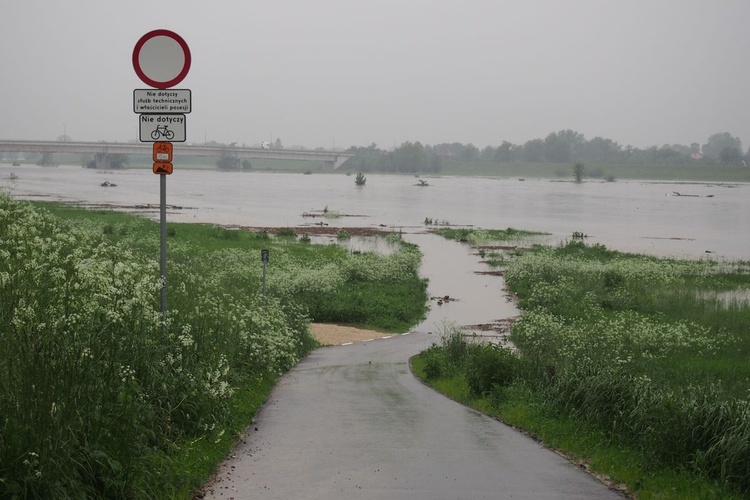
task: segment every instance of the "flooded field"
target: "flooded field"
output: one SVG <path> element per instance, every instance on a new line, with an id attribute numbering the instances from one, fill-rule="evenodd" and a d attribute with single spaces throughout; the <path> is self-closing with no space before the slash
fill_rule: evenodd
<path id="1" fill-rule="evenodd" d="M 514 228 L 551 233 L 542 242 L 554 244 L 572 238 L 573 233 L 585 235 L 587 244 L 600 243 L 617 250 L 665 256 L 738 260 L 750 260 L 750 233 L 746 218 L 750 210 L 750 187 L 746 184 L 687 184 L 630 181 L 624 182 L 588 181 L 580 184 L 559 181 L 456 177 L 422 177 L 368 174 L 366 186 L 355 186 L 354 177 L 338 174 L 291 174 L 220 172 L 211 170 L 179 170 L 167 178 L 168 221 L 201 222 L 246 227 L 309 228 L 326 228 L 325 234 L 315 238 L 332 241 L 337 230 L 368 232 L 401 232 L 408 241 L 418 244 L 424 253 L 423 274 L 430 279 L 430 293 L 436 297 L 448 296 L 457 300 L 433 301 L 431 314 L 421 327 L 430 331 L 446 320 L 465 325 L 488 324 L 517 313 L 502 293 L 502 278 L 478 273 L 490 270 L 469 247 L 427 233 L 427 228 L 442 224 L 488 228 Z M 53 168 L 1 165 L 0 186 L 16 198 L 54 200 L 127 210 L 158 218 L 159 177 L 146 170 L 98 171 L 69 166 Z"/>

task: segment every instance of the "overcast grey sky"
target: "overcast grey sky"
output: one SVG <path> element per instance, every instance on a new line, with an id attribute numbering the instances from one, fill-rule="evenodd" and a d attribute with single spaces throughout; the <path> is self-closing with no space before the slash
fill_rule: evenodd
<path id="1" fill-rule="evenodd" d="M 750 144 L 750 0 L 277 0 L 261 2 L 250 0 L 127 0 L 3 0 L 0 21 L 0 139 L 54 140 L 65 132 L 75 141 L 128 141 L 138 138 L 138 117 L 133 112 L 133 89 L 146 87 L 135 74 L 131 60 L 135 44 L 143 34 L 162 27 L 182 35 L 192 52 L 192 69 L 178 88 L 192 89 L 193 112 L 187 116 L 187 142 L 219 141 L 251 144 L 279 137 L 286 146 L 333 147 L 364 146 L 374 142 L 385 149 L 405 141 L 473 143 L 479 147 L 499 145 L 504 139 L 518 144 L 563 129 L 574 129 L 590 139 L 598 135 L 638 147 L 676 143 L 705 143 L 710 133 L 727 132 L 742 139 L 745 151 Z"/>

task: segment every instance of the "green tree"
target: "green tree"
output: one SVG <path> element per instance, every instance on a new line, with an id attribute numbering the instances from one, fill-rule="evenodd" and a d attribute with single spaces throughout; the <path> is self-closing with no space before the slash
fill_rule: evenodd
<path id="1" fill-rule="evenodd" d="M 669 145 L 664 145 L 660 147 L 653 146 L 645 150 L 649 160 L 649 163 L 656 165 L 678 165 L 686 163 L 689 155 L 680 153 L 673 147 Z"/>
<path id="2" fill-rule="evenodd" d="M 719 154 L 719 161 L 722 165 L 733 166 L 737 166 L 741 165 L 743 161 L 742 153 L 740 149 L 735 147 L 724 147 Z"/>
<path id="3" fill-rule="evenodd" d="M 480 157 L 480 153 L 479 149 L 475 146 L 470 143 L 461 148 L 459 156 L 460 160 L 471 162 L 478 161 Z"/>
<path id="4" fill-rule="evenodd" d="M 583 181 L 584 171 L 584 165 L 581 163 L 575 163 L 573 166 L 573 171 L 576 183 L 580 183 Z"/>
<path id="5" fill-rule="evenodd" d="M 619 144 L 611 140 L 600 137 L 594 137 L 593 139 L 584 142 L 580 145 L 577 157 L 579 160 L 593 163 L 604 163 L 617 161 L 620 156 L 622 149 Z"/>
<path id="6" fill-rule="evenodd" d="M 359 155 L 368 155 L 383 154 L 386 152 L 378 148 L 377 144 L 373 142 L 369 146 L 365 147 L 361 147 L 353 146 L 349 147 L 346 151 L 347 153 L 351 153 Z"/>
<path id="7" fill-rule="evenodd" d="M 37 162 L 37 165 L 44 166 L 54 166 L 56 165 L 54 161 L 54 159 L 52 153 L 48 152 L 44 152 L 41 157 Z"/>
<path id="8" fill-rule="evenodd" d="M 674 144 L 670 145 L 665 145 L 665 147 L 668 147 L 686 157 L 690 156 L 693 152 L 691 147 L 686 145 L 677 144 Z"/>
<path id="9" fill-rule="evenodd" d="M 493 161 L 496 155 L 497 150 L 491 146 L 487 146 L 481 150 L 480 159 L 483 161 Z"/>
<path id="10" fill-rule="evenodd" d="M 235 156 L 229 151 L 225 149 L 226 150 L 222 150 L 221 155 L 217 161 L 217 168 L 221 170 L 238 170 L 242 169 L 242 164 L 239 157 Z"/>
<path id="11" fill-rule="evenodd" d="M 109 155 L 110 168 L 125 168 L 129 164 L 129 160 L 127 154 L 117 153 L 113 153 Z"/>
<path id="12" fill-rule="evenodd" d="M 581 147 L 585 140 L 583 135 L 570 129 L 552 133 L 547 136 L 544 141 L 545 152 L 545 156 L 548 161 L 555 163 L 565 163 L 571 161 L 576 158 Z"/>
<path id="13" fill-rule="evenodd" d="M 545 142 L 541 139 L 534 139 L 526 142 L 520 149 L 519 160 L 530 163 L 542 163 L 545 159 Z"/>
<path id="14" fill-rule="evenodd" d="M 494 158 L 492 159 L 495 161 L 507 163 L 514 161 L 517 152 L 521 147 L 504 140 L 500 146 L 496 149 Z"/>
<path id="15" fill-rule="evenodd" d="M 425 148 L 419 141 L 415 142 L 405 142 L 392 153 L 393 167 L 395 171 L 402 172 L 408 172 L 412 173 L 428 171 L 431 163 L 427 152 Z"/>
<path id="16" fill-rule="evenodd" d="M 713 134 L 709 137 L 706 144 L 702 145 L 702 151 L 703 155 L 719 161 L 721 153 L 724 149 L 736 149 L 742 152 L 742 145 L 741 141 L 738 137 L 734 137 L 727 132 Z"/>

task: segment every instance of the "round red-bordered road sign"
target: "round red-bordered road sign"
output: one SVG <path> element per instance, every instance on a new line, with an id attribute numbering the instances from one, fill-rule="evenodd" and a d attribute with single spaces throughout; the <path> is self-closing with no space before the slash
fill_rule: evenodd
<path id="1" fill-rule="evenodd" d="M 149 86 L 161 89 L 173 87 L 182 81 L 189 71 L 191 64 L 191 55 L 188 45 L 181 36 L 169 30 L 159 29 L 147 33 L 138 40 L 133 51 L 132 60 L 135 71 L 139 78 Z"/>

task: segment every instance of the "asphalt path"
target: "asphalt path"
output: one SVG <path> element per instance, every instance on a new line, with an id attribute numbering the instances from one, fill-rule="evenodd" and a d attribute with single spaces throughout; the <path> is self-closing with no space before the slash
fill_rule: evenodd
<path id="1" fill-rule="evenodd" d="M 280 380 L 256 419 L 205 490 L 205 498 L 228 499 L 431 499 L 570 499 L 623 498 L 617 493 L 567 460 L 504 424 L 446 398 L 418 381 L 409 370 L 407 359 L 440 339 L 424 331 L 400 336 L 315 350 Z"/>

